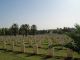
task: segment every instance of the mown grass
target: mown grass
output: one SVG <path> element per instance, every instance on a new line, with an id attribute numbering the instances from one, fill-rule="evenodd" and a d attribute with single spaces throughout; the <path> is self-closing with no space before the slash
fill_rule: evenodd
<path id="1" fill-rule="evenodd" d="M 38 55 L 29 54 L 32 51 L 32 49 L 29 49 L 27 47 L 29 53 L 18 53 L 18 52 L 10 52 L 10 51 L 4 51 L 4 50 L 0 50 L 0 60 L 60 60 L 63 59 L 62 57 L 66 57 L 66 50 L 55 50 L 55 57 L 52 58 L 45 58 L 45 56 L 47 52 L 45 53 L 46 50 L 40 50 L 39 54 L 41 52 L 43 52 L 41 53 L 42 55 L 40 55 L 38 54 Z M 80 58 L 80 54 L 78 54 L 78 53 L 74 52 L 74 58 Z M 45 55 L 43 55 L 45 53 Z M 30 50 L 31 50 L 31 51 Z M 60 57 L 61 56 L 61 57 Z"/>
<path id="2" fill-rule="evenodd" d="M 2 51 L 0 49 L 0 60 L 53 60 L 55 58 L 52 58 L 44 59 L 44 56 L 34 55 L 27 54 L 19 53 L 15 53 Z"/>

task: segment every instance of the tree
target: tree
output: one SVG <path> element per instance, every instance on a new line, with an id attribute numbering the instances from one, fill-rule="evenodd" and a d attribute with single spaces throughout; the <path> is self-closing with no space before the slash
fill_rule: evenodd
<path id="1" fill-rule="evenodd" d="M 66 33 L 67 35 L 73 39 L 74 40 L 66 45 L 67 47 L 72 49 L 78 52 L 79 54 L 80 50 L 80 25 L 76 24 L 75 27 L 75 31 L 73 32 Z"/>
<path id="2" fill-rule="evenodd" d="M 0 28 L 0 35 L 9 35 L 9 29 L 7 28 Z"/>
<path id="3" fill-rule="evenodd" d="M 36 25 L 32 25 L 31 28 L 31 34 L 34 35 L 36 34 L 37 30 L 37 26 Z"/>
<path id="4" fill-rule="evenodd" d="M 78 34 L 80 34 L 80 25 L 76 24 L 75 26 L 76 30 L 75 32 Z"/>
<path id="5" fill-rule="evenodd" d="M 25 24 L 25 33 L 26 31 L 25 35 L 28 35 L 30 30 L 30 28 L 28 24 Z"/>
<path id="6" fill-rule="evenodd" d="M 26 37 L 29 33 L 30 28 L 28 24 L 22 24 L 19 30 L 19 33 L 22 35 L 26 35 Z"/>
<path id="7" fill-rule="evenodd" d="M 5 35 L 5 28 L 1 28 L 1 35 Z"/>
<path id="8" fill-rule="evenodd" d="M 17 35 L 18 33 L 18 24 L 13 24 L 9 30 L 11 35 Z"/>
<path id="9" fill-rule="evenodd" d="M 1 27 L 0 29 L 0 36 L 1 34 Z"/>

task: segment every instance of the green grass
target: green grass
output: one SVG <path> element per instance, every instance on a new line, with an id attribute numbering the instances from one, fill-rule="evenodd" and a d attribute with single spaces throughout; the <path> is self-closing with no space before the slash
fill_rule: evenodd
<path id="1" fill-rule="evenodd" d="M 27 54 L 22 53 L 10 52 L 2 50 L 0 50 L 0 60 L 44 60 L 42 59 L 46 56 L 44 55 L 32 55 L 25 53 Z M 66 56 L 66 50 L 61 50 L 57 51 L 56 49 L 55 54 L 55 56 L 62 56 L 62 57 Z M 63 58 L 59 57 L 56 57 L 54 58 L 55 57 L 47 59 L 45 60 L 61 60 Z M 74 57 L 76 58 L 80 58 L 80 55 L 78 53 L 74 52 Z M 39 51 L 43 53 L 40 54 L 44 54 L 45 52 L 45 50 L 40 49 L 42 50 Z M 28 49 L 31 50 L 33 49 Z M 46 53 L 47 53 L 48 52 L 46 52 Z"/>
<path id="2" fill-rule="evenodd" d="M 19 58 L 11 53 L 3 52 L 0 51 L 0 60 L 22 60 L 22 58 Z"/>
<path id="3" fill-rule="evenodd" d="M 29 58 L 27 54 L 18 54 L 10 52 L 8 52 L 0 51 L 0 60 L 41 60 L 41 57 L 39 56 L 29 56 Z"/>
<path id="4" fill-rule="evenodd" d="M 0 50 L 0 60 L 44 60 L 46 59 L 42 59 L 44 58 L 44 56 L 34 55 L 25 54 L 21 53 L 19 54 L 17 53 L 7 52 Z M 47 59 L 45 60 L 60 60 L 61 59 L 51 58 L 49 58 Z"/>
<path id="5" fill-rule="evenodd" d="M 59 48 L 62 48 L 58 46 L 54 47 L 57 48 L 55 49 L 55 53 L 54 54 L 55 56 L 62 56 L 62 57 L 66 57 L 67 54 L 67 52 L 66 52 L 66 48 L 61 50 L 58 50 Z M 43 54 L 43 55 L 47 55 L 48 51 L 47 49 L 45 49 L 47 47 L 47 45 L 43 45 L 43 48 L 38 48 L 38 54 Z M 25 49 L 27 53 L 33 53 L 33 48 L 29 48 L 29 47 Z M 80 58 L 80 54 L 79 54 L 75 52 L 73 53 L 73 57 L 75 57 L 75 58 Z M 17 47 L 16 45 L 14 49 L 14 51 L 21 51 L 21 47 Z M 10 50 L 11 49 L 11 46 L 9 46 L 7 45 L 7 50 Z M 3 48 L 2 44 L 0 44 L 0 48 Z M 44 47 L 45 47 L 45 48 Z M 58 49 L 57 49 L 58 48 Z M 0 56 L 1 56 L 1 55 Z M 35 57 L 35 56 L 34 57 Z"/>

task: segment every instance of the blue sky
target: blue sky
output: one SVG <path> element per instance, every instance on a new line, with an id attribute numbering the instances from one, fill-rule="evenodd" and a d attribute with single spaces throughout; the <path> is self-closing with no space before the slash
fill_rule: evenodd
<path id="1" fill-rule="evenodd" d="M 59 27 L 61 28 L 65 26 L 68 27 L 73 27 L 75 23 L 76 25 L 76 23 L 80 24 L 80 0 L 0 0 L 0 27 L 10 27 L 13 23 L 17 23 L 20 27 L 21 24 L 29 24 L 31 26 L 32 24 L 36 24 L 38 27 L 38 29 L 53 29 Z"/>

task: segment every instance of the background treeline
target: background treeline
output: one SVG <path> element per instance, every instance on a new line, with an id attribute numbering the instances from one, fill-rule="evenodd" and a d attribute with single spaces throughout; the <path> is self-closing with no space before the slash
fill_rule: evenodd
<path id="1" fill-rule="evenodd" d="M 19 28 L 18 24 L 13 24 L 11 27 L 7 28 L 0 28 L 0 35 L 27 35 L 25 36 L 30 35 L 35 35 L 37 32 L 37 26 L 35 25 L 29 26 L 29 24 L 22 24 Z"/>
<path id="2" fill-rule="evenodd" d="M 74 32 L 75 28 L 71 28 L 67 27 L 54 29 L 44 30 L 37 30 L 37 26 L 35 25 L 30 26 L 29 24 L 22 24 L 19 28 L 18 24 L 13 24 L 11 27 L 7 28 L 0 28 L 0 35 L 27 35 L 25 36 L 30 35 L 43 34 L 51 34 L 55 33 L 62 34 L 66 32 Z"/>

